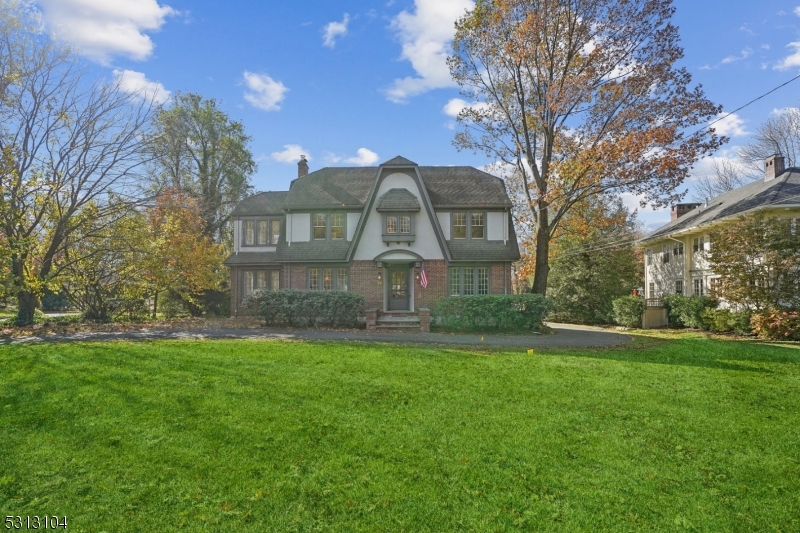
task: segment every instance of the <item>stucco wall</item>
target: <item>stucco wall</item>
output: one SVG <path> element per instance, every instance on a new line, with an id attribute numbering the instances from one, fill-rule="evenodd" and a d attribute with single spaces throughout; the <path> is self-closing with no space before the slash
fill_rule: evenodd
<path id="1" fill-rule="evenodd" d="M 371 260 L 382 253 L 394 249 L 410 250 L 428 260 L 445 259 L 437 241 L 433 223 L 429 217 L 422 200 L 420 192 L 414 179 L 406 174 L 397 172 L 383 178 L 376 194 L 376 200 L 391 189 L 396 188 L 406 189 L 417 198 L 421 206 L 421 210 L 415 215 L 416 240 L 410 244 L 404 243 L 391 243 L 387 246 L 383 241 L 383 217 L 376 209 L 377 201 L 373 205 L 367 217 L 363 231 L 354 256 L 354 260 Z"/>

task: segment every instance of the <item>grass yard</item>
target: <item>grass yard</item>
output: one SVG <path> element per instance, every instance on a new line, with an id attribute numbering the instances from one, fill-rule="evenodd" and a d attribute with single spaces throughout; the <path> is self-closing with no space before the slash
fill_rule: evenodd
<path id="1" fill-rule="evenodd" d="M 247 341 L 180 341 L 0 346 L 0 516 L 67 515 L 69 531 L 492 531 L 705 531 L 709 532 L 800 531 L 800 346 L 706 338 L 701 334 L 667 332 L 638 337 L 634 345 L 616 349 L 491 352 L 386 345 Z"/>

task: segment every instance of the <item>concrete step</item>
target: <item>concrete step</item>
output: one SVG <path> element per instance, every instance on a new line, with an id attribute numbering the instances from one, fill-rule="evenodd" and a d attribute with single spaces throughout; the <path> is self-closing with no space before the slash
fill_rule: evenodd
<path id="1" fill-rule="evenodd" d="M 408 324 L 412 323 L 419 324 L 420 320 L 418 316 L 382 316 L 376 319 L 377 324 L 386 324 L 391 323 L 404 324 Z"/>

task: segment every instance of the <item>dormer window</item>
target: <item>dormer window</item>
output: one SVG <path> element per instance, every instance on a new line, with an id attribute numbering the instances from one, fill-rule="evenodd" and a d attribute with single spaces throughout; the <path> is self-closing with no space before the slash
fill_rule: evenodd
<path id="1" fill-rule="evenodd" d="M 280 218 L 269 218 L 265 219 L 251 219 L 242 221 L 242 246 L 274 246 L 278 244 L 280 237 L 280 230 L 281 222 Z"/>
<path id="2" fill-rule="evenodd" d="M 485 226 L 486 214 L 483 212 L 452 212 L 452 239 L 485 239 Z"/>
<path id="3" fill-rule="evenodd" d="M 377 211 L 382 214 L 383 226 L 382 230 L 383 240 L 387 245 L 391 242 L 403 242 L 410 243 L 415 240 L 415 215 L 420 209 L 418 200 L 409 190 L 396 188 L 388 191 L 380 198 L 376 207 Z"/>
<path id="4" fill-rule="evenodd" d="M 345 239 L 345 222 L 346 218 L 344 213 L 312 213 L 312 236 L 314 240 L 341 240 Z"/>

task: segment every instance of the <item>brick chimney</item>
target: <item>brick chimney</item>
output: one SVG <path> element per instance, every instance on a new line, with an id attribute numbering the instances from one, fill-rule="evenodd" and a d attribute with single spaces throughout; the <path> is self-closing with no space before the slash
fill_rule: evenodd
<path id="1" fill-rule="evenodd" d="M 780 176 L 785 170 L 785 157 L 779 154 L 776 154 L 769 157 L 765 160 L 765 181 L 770 181 Z"/>
<path id="2" fill-rule="evenodd" d="M 298 178 L 303 177 L 307 175 L 309 169 L 306 157 L 305 155 L 301 155 L 298 164 Z"/>
<path id="3" fill-rule="evenodd" d="M 703 204 L 697 203 L 683 203 L 681 204 L 676 204 L 671 207 L 671 220 L 675 220 L 695 209 Z"/>

